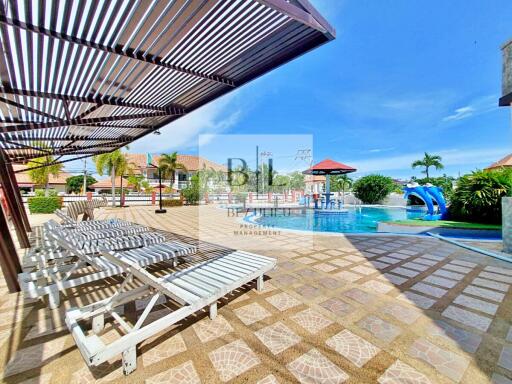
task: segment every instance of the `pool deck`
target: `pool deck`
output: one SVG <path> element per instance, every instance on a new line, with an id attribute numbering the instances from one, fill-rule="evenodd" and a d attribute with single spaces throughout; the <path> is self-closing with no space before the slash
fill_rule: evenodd
<path id="1" fill-rule="evenodd" d="M 52 311 L 40 302 L 28 301 L 18 294 L 7 295 L 4 281 L 0 280 L 0 367 L 3 383 L 91 383 L 95 382 L 158 383 L 382 383 L 512 383 L 512 265 L 434 239 L 408 236 L 386 236 L 302 234 L 254 226 L 211 206 L 168 208 L 166 214 L 156 215 L 153 207 L 139 206 L 121 209 L 103 209 L 97 218 L 118 217 L 182 236 L 278 258 L 278 268 L 270 274 L 263 292 L 256 292 L 253 286 L 242 289 L 222 300 L 216 320 L 212 321 L 202 312 L 141 344 L 138 350 L 138 368 L 133 374 L 123 379 L 119 359 L 92 369 L 87 367 L 63 322 L 63 309 L 104 298 L 120 283 L 117 279 L 94 283 L 67 292 L 62 308 Z M 51 215 L 30 216 L 33 226 L 50 219 Z M 106 328 L 104 338 L 116 338 L 116 328 Z M 475 244 L 498 249 L 499 243 Z"/>

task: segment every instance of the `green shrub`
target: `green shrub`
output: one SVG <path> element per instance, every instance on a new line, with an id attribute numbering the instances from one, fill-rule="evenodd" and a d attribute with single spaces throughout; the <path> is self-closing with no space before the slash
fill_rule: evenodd
<path id="1" fill-rule="evenodd" d="M 355 182 L 352 189 L 355 196 L 365 204 L 375 204 L 380 202 L 386 198 L 395 188 L 395 184 L 392 178 L 376 174 L 365 176 Z"/>
<path id="2" fill-rule="evenodd" d="M 190 185 L 182 190 L 182 193 L 188 205 L 196 205 L 199 203 L 200 197 L 200 183 L 199 176 L 196 174 L 191 177 L 191 181 Z"/>
<path id="3" fill-rule="evenodd" d="M 183 202 L 179 199 L 163 199 L 162 202 L 162 206 L 165 207 L 170 207 L 183 206 Z"/>
<path id="4" fill-rule="evenodd" d="M 47 192 L 43 189 L 36 189 L 35 192 L 35 196 L 38 197 L 45 197 L 45 193 Z M 48 197 L 55 197 L 58 195 L 56 190 L 52 189 L 49 189 L 48 192 Z"/>
<path id="5" fill-rule="evenodd" d="M 485 223 L 494 223 L 498 224 L 502 222 L 501 197 L 512 195 L 512 171 L 507 169 L 502 169 L 493 171 L 475 171 L 470 174 L 464 175 L 458 180 L 456 188 L 453 193 L 449 210 L 451 218 L 461 220 Z"/>
<path id="6" fill-rule="evenodd" d="M 31 214 L 36 213 L 52 213 L 56 210 L 62 208 L 63 202 L 63 197 L 51 196 L 47 197 L 41 196 L 37 196 L 33 197 L 28 197 L 28 204 L 29 210 Z"/>

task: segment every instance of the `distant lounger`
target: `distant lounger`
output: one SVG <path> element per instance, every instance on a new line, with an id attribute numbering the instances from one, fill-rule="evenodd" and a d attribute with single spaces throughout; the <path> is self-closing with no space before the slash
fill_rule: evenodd
<path id="1" fill-rule="evenodd" d="M 123 268 L 107 259 L 102 255 L 97 256 L 91 255 L 91 249 L 85 248 L 81 249 L 68 237 L 57 231 L 50 234 L 62 249 L 69 252 L 67 256 L 75 256 L 78 260 L 72 262 L 62 263 L 56 262 L 54 266 L 33 272 L 26 272 L 18 275 L 20 285 L 27 296 L 31 298 L 39 298 L 48 295 L 50 308 L 57 308 L 60 303 L 60 291 L 123 273 Z M 139 239 L 132 237 L 129 242 L 125 239 L 119 240 L 124 248 L 140 247 L 116 253 L 120 260 L 135 263 L 140 269 L 156 263 L 170 261 L 176 266 L 178 257 L 190 255 L 196 252 L 196 247 L 191 245 L 176 241 L 160 242 L 164 240 L 163 236 L 155 233 L 139 235 Z M 117 243 L 102 239 L 93 247 L 100 247 L 104 250 L 110 249 L 115 250 L 122 246 Z M 82 273 L 78 278 L 72 275 Z M 88 267 L 87 272 L 83 272 Z"/>
<path id="2" fill-rule="evenodd" d="M 225 295 L 257 278 L 257 290 L 263 290 L 263 276 L 277 265 L 275 259 L 240 251 L 236 251 L 228 254 L 216 257 L 160 278 L 155 277 L 146 271 L 137 263 L 129 260 L 114 252 L 104 252 L 105 258 L 117 265 L 126 273 L 126 278 L 116 293 L 109 298 L 84 307 L 69 310 L 66 314 L 66 322 L 84 359 L 89 366 L 97 366 L 121 354 L 124 374 L 128 374 L 136 369 L 136 345 L 144 341 L 205 307 L 209 307 L 210 318 L 214 319 L 217 313 L 217 301 Z M 147 299 L 147 305 L 134 325 L 128 324 L 116 311 L 116 307 L 138 299 Z M 116 322 L 125 335 L 106 345 L 97 335 L 104 327 L 106 314 L 111 322 Z M 159 303 L 162 296 L 174 304 L 178 304 L 178 309 L 158 319 L 146 324 L 148 316 L 155 305 Z M 128 290 L 128 283 L 134 277 L 145 285 Z M 82 326 L 92 320 L 92 334 L 86 333 Z"/>

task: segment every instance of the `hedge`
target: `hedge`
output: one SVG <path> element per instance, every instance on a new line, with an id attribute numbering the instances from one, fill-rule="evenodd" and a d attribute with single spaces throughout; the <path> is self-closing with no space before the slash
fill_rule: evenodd
<path id="1" fill-rule="evenodd" d="M 166 207 L 170 207 L 183 206 L 183 204 L 182 200 L 176 199 L 163 199 L 162 202 L 162 206 Z"/>
<path id="2" fill-rule="evenodd" d="M 29 210 L 31 214 L 38 213 L 52 213 L 56 210 L 62 208 L 63 202 L 63 197 L 43 197 L 38 196 L 34 197 L 28 197 L 28 204 Z"/>

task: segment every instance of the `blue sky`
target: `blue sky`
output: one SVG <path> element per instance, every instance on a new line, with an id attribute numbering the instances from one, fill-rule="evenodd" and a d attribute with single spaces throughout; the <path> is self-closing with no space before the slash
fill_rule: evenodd
<path id="1" fill-rule="evenodd" d="M 374 0 L 310 0 L 338 31 L 336 40 L 315 50 L 164 128 L 157 141 L 153 135 L 132 144 L 132 152 L 165 152 L 175 150 L 182 153 L 197 153 L 198 135 L 208 133 L 239 134 L 312 134 L 314 143 L 313 155 L 316 162 L 328 157 L 354 166 L 363 174 L 378 172 L 396 177 L 421 176 L 420 171 L 410 169 L 410 163 L 426 151 L 442 155 L 446 166 L 445 173 L 455 175 L 486 166 L 512 150 L 511 109 L 497 107 L 501 89 L 501 45 L 512 36 L 512 2 L 508 0 L 462 0 L 442 1 L 396 0 L 389 2 Z"/>

